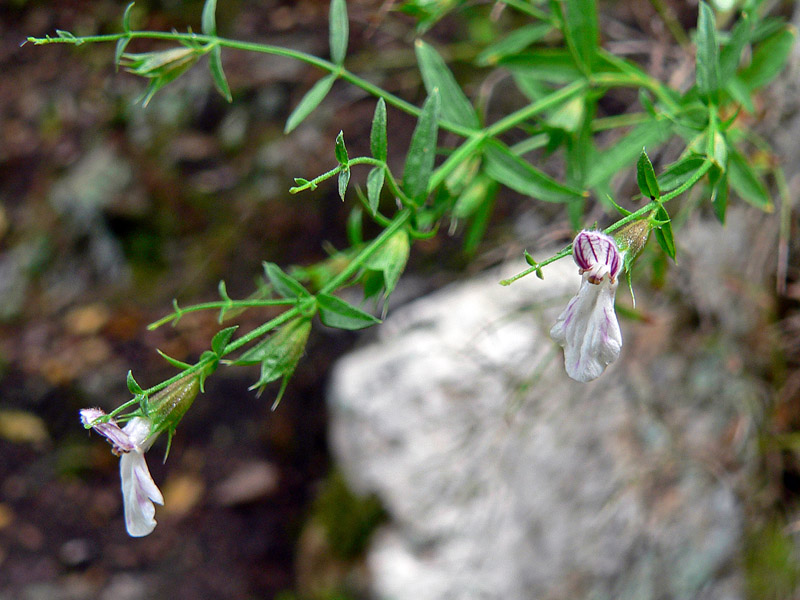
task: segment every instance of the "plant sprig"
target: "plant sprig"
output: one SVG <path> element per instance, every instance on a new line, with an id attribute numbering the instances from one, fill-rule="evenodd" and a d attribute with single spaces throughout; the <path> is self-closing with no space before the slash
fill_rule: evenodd
<path id="1" fill-rule="evenodd" d="M 221 282 L 220 300 L 182 307 L 175 301 L 172 312 L 148 326 L 152 329 L 199 311 L 217 310 L 220 323 L 231 314 L 254 308 L 284 308 L 283 312 L 236 339 L 232 328 L 223 329 L 198 361 L 190 365 L 163 355 L 180 373 L 145 390 L 129 378 L 133 399 L 119 407 L 112 416 L 138 405 L 146 408 L 147 397 L 191 374 L 209 375 L 220 364 L 262 364 L 258 387 L 282 377 L 280 398 L 306 344 L 309 320 L 317 314 L 324 325 L 355 330 L 379 322 L 373 315 L 335 295 L 341 288 L 362 284 L 365 301 L 383 291 L 384 306 L 406 264 L 412 241 L 436 235 L 442 222 L 467 223 L 465 247 L 473 252 L 487 226 L 500 185 L 532 199 L 563 205 L 574 229 L 582 228 L 587 201 L 594 197 L 622 216 L 603 230 L 609 233 L 645 218 L 667 255 L 676 258 L 672 224 L 664 205 L 705 181 L 715 215 L 723 222 L 730 190 L 761 210 L 770 211 L 773 205 L 762 173 L 749 163 L 745 142 L 756 140 L 762 152 L 770 148 L 729 115 L 752 111 L 752 96 L 782 70 L 796 34 L 780 24 L 757 33 L 758 11 L 750 5 L 728 34 L 720 37 L 712 8 L 700 1 L 696 47 L 696 83 L 689 91 L 674 90 L 636 65 L 602 48 L 596 0 L 556 0 L 548 8 L 516 0 L 503 3 L 535 21 L 527 30 L 512 32 L 476 56 L 478 64 L 506 69 L 529 102 L 488 123 L 489 107 L 474 105 L 434 45 L 420 38 L 414 44 L 420 79 L 428 95 L 419 107 L 346 68 L 350 24 L 345 0 L 331 1 L 329 37 L 330 60 L 291 48 L 226 38 L 217 34 L 216 0 L 206 0 L 201 17 L 201 33 L 142 31 L 131 28 L 132 3 L 124 11 L 120 33 L 81 37 L 58 29 L 55 37 L 27 38 L 34 45 L 115 43 L 115 64 L 149 81 L 141 100 L 144 104 L 206 56 L 214 87 L 231 103 L 235 98 L 224 73 L 222 52 L 234 50 L 284 57 L 313 66 L 324 73 L 292 110 L 284 129 L 288 133 L 297 127 L 323 102 L 337 80 L 352 85 L 377 99 L 370 138 L 371 156 L 349 157 L 341 132 L 334 143 L 336 166 L 312 178 L 297 178 L 288 193 L 312 191 L 334 177 L 344 201 L 354 167 L 367 166 L 366 193 L 360 191 L 349 227 L 351 247 L 336 254 L 336 268 L 320 264 L 304 269 L 322 274 L 315 293 L 275 265 L 267 264 L 265 293 L 240 300 L 231 299 Z M 400 176 L 390 169 L 386 106 L 403 111 L 417 120 Z M 611 192 L 612 178 L 636 165 L 639 188 L 647 204 L 632 212 L 617 204 Z M 598 118 L 596 108 L 601 97 L 618 88 L 638 89 L 641 111 Z M 661 166 L 658 178 L 645 148 L 655 148 L 676 137 L 684 141 L 684 153 L 674 162 Z M 538 262 L 526 251 L 529 268 L 499 283 L 506 285 L 532 273 L 543 278 L 542 268 L 571 253 L 571 245 Z M 552 177 L 537 161 L 542 152 L 564 158 L 564 181 Z M 359 225 L 362 206 L 383 230 L 374 240 L 364 243 Z M 127 50 L 137 39 L 173 43 L 168 49 L 136 54 Z M 439 10 L 419 18 L 423 32 L 445 13 Z M 600 149 L 598 133 L 618 130 L 612 143 Z M 553 30 L 561 35 L 561 46 L 541 42 Z M 443 136 L 449 147 L 439 142 L 440 130 L 453 135 Z M 740 66 L 742 57 L 753 56 L 749 65 Z M 780 182 L 779 167 L 772 174 Z"/>

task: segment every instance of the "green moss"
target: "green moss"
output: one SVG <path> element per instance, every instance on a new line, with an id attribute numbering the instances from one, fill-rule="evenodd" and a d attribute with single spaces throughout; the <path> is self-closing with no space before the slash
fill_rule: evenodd
<path id="1" fill-rule="evenodd" d="M 352 560 L 362 555 L 373 531 L 385 518 L 384 510 L 376 497 L 372 496 L 363 498 L 352 494 L 339 471 L 333 471 L 328 477 L 320 494 L 314 503 L 312 517 L 324 528 L 331 553 L 335 558 L 343 560 Z"/>
<path id="2" fill-rule="evenodd" d="M 748 598 L 763 600 L 782 600 L 793 597 L 800 587 L 800 564 L 793 541 L 785 532 L 785 523 L 775 520 L 747 533 L 745 544 L 745 568 Z"/>

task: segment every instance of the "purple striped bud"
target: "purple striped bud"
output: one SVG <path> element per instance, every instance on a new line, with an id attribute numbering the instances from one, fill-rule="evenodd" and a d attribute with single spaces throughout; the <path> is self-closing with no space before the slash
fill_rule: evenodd
<path id="1" fill-rule="evenodd" d="M 619 251 L 613 238 L 599 231 L 583 230 L 576 237 L 573 243 L 573 257 L 580 270 L 581 274 L 592 284 L 599 284 L 607 276 L 614 282 L 621 268 L 622 263 Z"/>
<path id="2" fill-rule="evenodd" d="M 572 298 L 551 329 L 551 337 L 564 348 L 565 368 L 568 375 L 577 381 L 584 382 L 590 381 L 600 376 L 608 365 L 618 358 L 621 349 L 622 337 L 615 311 L 615 295 L 618 283 L 616 278 L 622 267 L 622 259 L 614 239 L 602 232 L 585 230 L 577 235 L 573 243 L 573 256 L 582 277 L 581 286 L 576 296 Z"/>

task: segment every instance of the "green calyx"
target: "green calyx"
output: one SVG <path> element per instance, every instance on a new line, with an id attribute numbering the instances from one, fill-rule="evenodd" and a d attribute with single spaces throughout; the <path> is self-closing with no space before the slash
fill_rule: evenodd
<path id="1" fill-rule="evenodd" d="M 635 259 L 640 253 L 644 247 L 648 239 L 652 225 L 648 219 L 641 219 L 632 222 L 613 234 L 614 239 L 623 258 L 623 267 L 625 271 L 629 271 L 631 265 Z"/>
<path id="2" fill-rule="evenodd" d="M 166 430 L 173 432 L 184 415 L 188 411 L 200 390 L 201 384 L 201 373 L 191 373 L 163 389 L 149 398 L 147 402 L 147 415 L 153 424 L 153 434 Z"/>

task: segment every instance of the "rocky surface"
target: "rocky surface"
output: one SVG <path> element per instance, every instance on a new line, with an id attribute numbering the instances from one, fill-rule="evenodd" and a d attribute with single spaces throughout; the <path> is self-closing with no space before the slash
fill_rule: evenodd
<path id="1" fill-rule="evenodd" d="M 743 509 L 737 491 L 752 455 L 753 427 L 760 392 L 755 380 L 727 360 L 726 350 L 708 348 L 705 337 L 680 324 L 681 311 L 654 296 L 639 299 L 640 322 L 623 319 L 623 355 L 601 378 L 589 384 L 574 383 L 564 374 L 562 353 L 546 335 L 553 321 L 580 283 L 574 264 L 566 259 L 546 268 L 544 281 L 531 277 L 504 289 L 498 271 L 442 290 L 396 311 L 381 328 L 378 339 L 339 362 L 330 388 L 331 438 L 334 451 L 355 491 L 378 494 L 392 519 L 375 537 L 368 555 L 375 597 L 414 600 L 457 598 L 635 599 L 678 598 L 734 599 L 743 597 L 743 578 L 737 567 L 743 531 Z M 704 244 L 720 244 L 721 229 L 711 226 L 690 235 L 683 256 L 691 267 Z M 729 303 L 735 286 L 715 290 Z M 742 271 L 711 276 L 729 283 Z M 746 329 L 739 311 L 734 332 Z M 620 291 L 617 302 L 631 304 L 626 292 Z M 680 270 L 675 279 L 694 278 Z M 695 296 L 688 290 L 684 300 L 691 303 Z"/>

